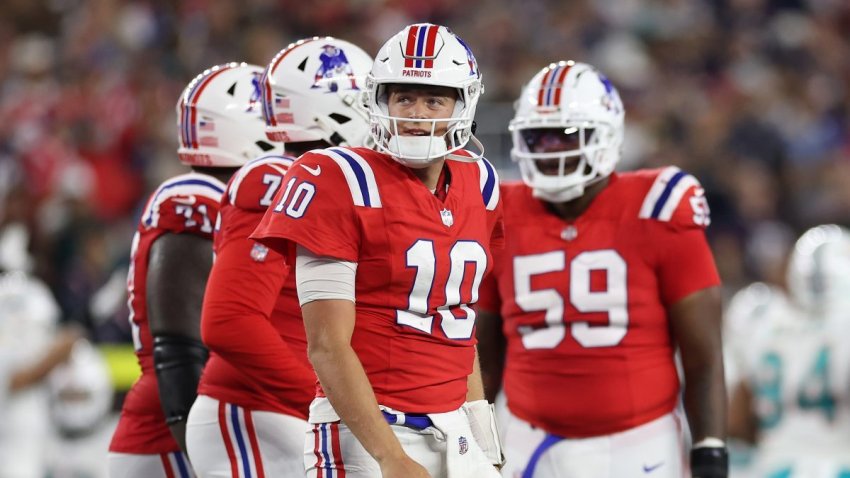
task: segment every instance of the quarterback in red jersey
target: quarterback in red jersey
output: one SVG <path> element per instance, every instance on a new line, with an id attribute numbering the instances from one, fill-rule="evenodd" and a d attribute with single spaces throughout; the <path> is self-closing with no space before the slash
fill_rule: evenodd
<path id="1" fill-rule="evenodd" d="M 180 161 L 192 167 L 193 172 L 171 178 L 160 185 L 147 202 L 133 241 L 128 282 L 130 317 L 135 348 L 143 374 L 127 395 L 110 447 L 110 476 L 126 478 L 186 477 L 195 476 L 183 452 L 186 418 L 195 396 L 198 381 L 208 353 L 200 341 L 199 325 L 203 292 L 211 265 L 213 230 L 226 181 L 237 168 L 263 151 L 275 148 L 265 138 L 257 85 L 263 68 L 243 63 L 231 63 L 210 68 L 194 79 L 184 90 L 177 104 Z"/>
<path id="2" fill-rule="evenodd" d="M 305 334 L 293 278 L 281 254 L 248 238 L 271 203 L 295 157 L 309 150 L 341 144 L 359 146 L 369 138 L 368 114 L 357 98 L 373 60 L 367 53 L 351 43 L 329 37 L 297 41 L 279 52 L 269 64 L 261 82 L 263 112 L 268 139 L 284 143 L 285 155 L 265 155 L 248 162 L 231 178 L 222 201 L 214 245 L 216 255 L 205 294 L 201 326 L 203 342 L 210 348 L 210 357 L 199 383 L 198 397 L 190 413 L 187 428 L 187 447 L 194 469 L 199 476 L 262 476 L 277 477 L 304 476 L 303 457 L 308 408 L 315 393 L 316 377 L 307 358 Z M 349 65 L 335 77 L 329 72 L 316 84 L 314 74 L 323 64 L 322 57 L 329 48 L 339 52 Z"/>
<path id="3" fill-rule="evenodd" d="M 501 241 L 501 216 L 497 175 L 489 162 L 462 149 L 472 138 L 473 117 L 481 89 L 480 74 L 471 51 L 458 37 L 441 25 L 419 24 L 406 27 L 379 50 L 366 83 L 366 101 L 377 151 L 365 148 L 332 148 L 305 153 L 289 170 L 277 198 L 252 237 L 273 249 L 285 253 L 295 268 L 310 358 L 321 384 L 307 419 L 313 427 L 304 450 L 308 477 L 391 478 L 499 476 L 487 453 L 498 454 L 494 423 L 483 395 L 475 348 L 473 303 L 477 300 L 477 290 L 491 262 L 490 246 Z"/>
<path id="4" fill-rule="evenodd" d="M 503 185 L 506 247 L 495 255 L 494 271 L 482 287 L 480 306 L 481 360 L 489 392 L 498 390 L 501 377 L 509 414 L 502 427 L 508 464 L 503 470 L 504 477 L 621 477 L 626 476 L 685 477 L 683 440 L 676 412 L 681 393 L 674 354 L 680 349 L 684 375 L 684 405 L 695 443 L 690 456 L 693 477 L 726 477 L 725 398 L 720 341 L 720 302 L 718 274 L 703 231 L 710 219 L 703 189 L 694 177 L 674 167 L 617 174 L 612 171 L 621 154 L 624 110 L 617 92 L 608 79 L 588 64 L 559 61 L 541 70 L 524 89 L 511 125 L 514 145 L 511 157 L 519 162 L 524 184 Z M 497 345 L 502 336 L 506 342 L 504 369 Z"/>

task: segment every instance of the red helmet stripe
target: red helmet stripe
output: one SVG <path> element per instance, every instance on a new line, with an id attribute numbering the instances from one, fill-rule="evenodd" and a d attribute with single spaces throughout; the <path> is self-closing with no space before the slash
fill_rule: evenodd
<path id="1" fill-rule="evenodd" d="M 538 106 L 542 106 L 544 104 L 544 100 L 546 91 L 546 86 L 552 73 L 552 68 L 547 68 L 546 74 L 544 76 L 541 81 L 539 90 L 538 91 L 538 100 L 537 102 Z"/>
<path id="2" fill-rule="evenodd" d="M 413 68 L 413 57 L 415 56 L 416 44 L 417 33 L 419 29 L 419 25 L 413 25 L 408 30 L 408 35 L 407 42 L 405 50 L 405 68 Z"/>
<path id="3" fill-rule="evenodd" d="M 558 76 L 556 83 L 556 87 L 553 104 L 558 106 L 560 103 L 560 97 L 564 82 L 566 76 L 570 70 L 572 65 L 568 65 L 563 68 Z"/>
<path id="4" fill-rule="evenodd" d="M 273 108 L 273 96 L 271 88 L 271 79 L 282 60 L 301 46 L 314 41 L 322 39 L 317 37 L 305 40 L 298 44 L 282 51 L 274 58 L 267 68 L 267 71 L 265 77 L 265 83 L 263 86 L 266 91 L 265 94 L 269 111 L 268 117 L 266 118 L 268 126 L 276 126 L 277 124 L 276 114 Z"/>
<path id="5" fill-rule="evenodd" d="M 197 110 L 196 105 L 204 90 L 211 80 L 223 72 L 235 67 L 228 65 L 224 65 L 217 70 L 204 77 L 193 89 L 186 100 L 186 107 L 190 126 L 189 141 L 186 146 L 196 149 L 198 148 L 197 121 Z M 183 116 L 184 121 L 187 118 Z"/>

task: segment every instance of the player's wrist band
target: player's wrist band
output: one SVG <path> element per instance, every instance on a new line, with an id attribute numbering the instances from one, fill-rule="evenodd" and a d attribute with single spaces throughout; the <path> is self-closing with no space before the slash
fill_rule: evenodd
<path id="1" fill-rule="evenodd" d="M 691 474 L 693 478 L 728 478 L 728 454 L 724 441 L 716 438 L 709 437 L 694 444 L 691 450 L 690 455 Z"/>

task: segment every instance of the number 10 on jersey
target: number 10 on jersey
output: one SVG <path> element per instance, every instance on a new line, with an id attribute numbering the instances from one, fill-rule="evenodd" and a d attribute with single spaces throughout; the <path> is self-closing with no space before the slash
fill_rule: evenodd
<path id="1" fill-rule="evenodd" d="M 445 284 L 445 303 L 435 309 L 441 318 L 441 329 L 448 339 L 463 340 L 471 338 L 474 326 L 475 312 L 462 299 L 461 287 L 464 282 L 467 264 L 473 264 L 475 272 L 471 282 L 471 291 L 465 296 L 470 297 L 469 304 L 478 300 L 478 289 L 487 266 L 487 257 L 485 249 L 476 241 L 456 241 L 449 252 L 450 266 L 449 274 Z M 437 259 L 433 241 L 419 239 L 406 252 L 406 267 L 416 269 L 416 273 L 409 297 L 407 310 L 397 310 L 396 317 L 398 324 L 412 327 L 426 333 L 432 333 L 434 316 L 428 314 L 430 308 L 429 304 L 434 288 L 439 286 L 434 282 L 437 275 Z M 457 318 L 452 310 L 458 308 L 463 312 L 464 318 Z"/>

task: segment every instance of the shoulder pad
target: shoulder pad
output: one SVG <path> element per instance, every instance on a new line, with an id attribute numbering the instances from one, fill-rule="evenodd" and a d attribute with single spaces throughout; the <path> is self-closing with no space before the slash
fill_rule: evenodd
<path id="1" fill-rule="evenodd" d="M 664 168 L 660 171 L 646 194 L 639 212 L 639 217 L 643 219 L 651 219 L 663 222 L 678 223 L 682 225 L 694 225 L 702 227 L 708 226 L 710 222 L 710 213 L 703 189 L 698 180 L 694 177 L 676 167 L 672 166 Z"/>
<path id="2" fill-rule="evenodd" d="M 373 169 L 370 164 L 361 153 L 362 149 L 358 151 L 349 148 L 336 147 L 326 149 L 316 150 L 306 153 L 300 158 L 297 164 L 314 176 L 318 176 L 322 173 L 320 164 L 315 166 L 311 163 L 324 156 L 337 164 L 344 177 L 354 205 L 362 207 L 381 208 L 382 204 L 378 186 Z"/>
<path id="3" fill-rule="evenodd" d="M 479 180 L 479 185 L 483 200 L 486 210 L 494 210 L 498 204 L 500 198 L 499 177 L 497 171 L 487 159 L 482 158 L 476 162 L 480 171 Z"/>
<path id="4" fill-rule="evenodd" d="M 161 228 L 178 231 L 188 231 L 197 226 L 201 233 L 212 233 L 212 227 L 207 227 L 210 218 L 215 219 L 220 201 L 225 189 L 225 185 L 217 179 L 208 175 L 196 173 L 190 173 L 172 178 L 161 184 L 157 190 L 153 193 L 146 206 L 141 221 L 143 227 L 148 229 Z M 167 207 L 166 204 L 173 204 L 173 207 Z"/>
<path id="5" fill-rule="evenodd" d="M 250 161 L 243 166 L 235 173 L 228 186 L 227 191 L 229 203 L 242 209 L 263 211 L 269 207 L 285 176 L 287 171 L 295 159 L 290 157 L 277 155 L 266 155 Z"/>

